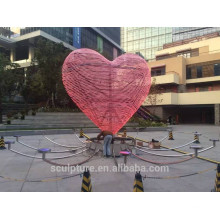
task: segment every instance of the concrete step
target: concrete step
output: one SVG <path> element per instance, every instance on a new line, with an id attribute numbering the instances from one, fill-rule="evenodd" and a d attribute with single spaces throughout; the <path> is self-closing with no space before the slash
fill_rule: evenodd
<path id="1" fill-rule="evenodd" d="M 15 119 L 11 121 L 11 124 L 60 124 L 65 123 L 63 124 L 79 123 L 94 123 L 91 120 L 87 119 L 80 120 L 80 119 L 63 120 L 47 120 L 49 119 L 39 120 L 26 119 L 24 120 L 19 119 Z"/>
<path id="2" fill-rule="evenodd" d="M 16 123 L 9 125 L 6 126 L 10 127 L 14 126 L 17 127 L 21 126 L 38 127 L 92 127 L 97 126 L 94 123 L 90 122 L 76 122 L 74 123 L 33 123 L 27 124 L 29 123 L 24 124 L 26 123 L 20 124 L 22 123 L 14 124 Z M 124 126 L 126 127 L 126 126 L 130 127 L 137 126 L 139 125 L 136 123 L 128 123 Z"/>
<path id="3" fill-rule="evenodd" d="M 46 120 L 47 119 L 43 120 L 30 120 L 26 119 L 24 120 L 13 120 L 12 119 L 11 124 L 73 124 L 78 123 L 89 124 L 93 123 L 92 121 L 88 120 L 75 120 L 77 121 L 73 120 Z"/>
<path id="4" fill-rule="evenodd" d="M 11 124 L 12 125 L 5 125 L 0 127 L 1 131 L 3 129 L 20 129 L 18 128 L 25 129 L 31 129 L 62 128 L 76 128 L 97 127 L 85 114 L 81 112 L 79 113 L 72 113 L 66 112 L 68 113 L 58 112 L 52 112 L 47 113 L 43 112 L 38 112 L 36 116 L 29 115 L 25 116 L 25 120 L 17 119 L 12 119 Z M 136 123 L 128 123 L 124 126 L 134 127 L 139 125 Z M 6 119 L 4 122 L 6 123 Z"/>
<path id="5" fill-rule="evenodd" d="M 37 111 L 36 116 L 43 116 L 41 115 L 46 116 L 83 116 L 88 117 L 82 112 L 38 112 Z"/>
<path id="6" fill-rule="evenodd" d="M 39 116 L 41 117 L 35 116 L 25 116 L 25 119 L 34 120 L 45 120 L 43 119 L 52 120 L 72 120 L 76 119 L 81 120 L 85 119 L 86 120 L 91 120 L 88 117 L 84 116 L 64 116 L 66 117 L 58 116 Z"/>
<path id="7" fill-rule="evenodd" d="M 0 130 L 5 130 L 22 129 L 44 129 L 51 128 L 51 129 L 55 128 L 59 129 L 60 128 L 97 128 L 97 126 L 93 123 L 88 124 L 76 123 L 74 124 L 22 124 L 18 125 L 20 124 L 2 125 L 0 126 Z M 136 127 L 139 125 L 137 124 L 131 123 L 127 123 L 124 127 Z"/>

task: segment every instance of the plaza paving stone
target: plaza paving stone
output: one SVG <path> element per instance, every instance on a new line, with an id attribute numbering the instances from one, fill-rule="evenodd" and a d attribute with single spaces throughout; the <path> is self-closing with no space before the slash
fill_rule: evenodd
<path id="1" fill-rule="evenodd" d="M 82 178 L 76 170 L 72 174 L 66 170 L 63 172 L 51 172 L 52 166 L 41 159 L 29 158 L 19 155 L 8 150 L 2 150 L 0 153 L 0 191 L 5 192 L 12 191 L 17 192 L 21 191 L 42 192 L 46 191 L 59 192 L 81 192 Z M 143 183 L 144 191 L 149 192 L 210 192 L 214 185 L 216 172 L 215 168 L 216 164 L 196 158 L 177 164 L 168 165 L 169 172 L 140 172 L 144 178 Z M 135 172 L 91 172 L 92 188 L 94 192 L 132 192 L 134 180 Z M 193 132 L 197 131 L 202 134 L 200 137 L 200 145 L 204 148 L 211 146 L 210 138 L 220 138 L 220 127 L 209 125 L 177 125 L 173 127 L 173 141 L 166 139 L 161 144 L 165 146 L 172 147 L 179 146 L 194 140 L 194 136 Z M 34 135 L 30 136 L 24 136 L 20 137 L 20 141 L 37 148 L 50 148 L 53 150 L 61 150 L 66 149 L 55 144 L 45 139 L 43 135 Z M 110 171 L 115 165 L 113 158 L 103 158 L 100 153 L 81 166 L 93 166 L 97 169 L 100 166 L 108 166 Z M 57 143 L 68 145 L 80 145 L 81 143 L 77 137 L 73 134 L 46 135 Z M 131 136 L 136 136 L 141 139 L 148 140 L 155 139 L 160 140 L 169 133 L 165 131 L 151 131 L 149 132 L 128 132 L 127 134 Z M 145 152 L 137 151 L 138 155 L 149 160 L 161 162 L 169 162 L 183 159 L 185 157 L 170 158 L 172 157 L 161 157 L 144 153 Z M 84 153 L 70 158 L 54 160 L 53 161 L 58 163 L 71 164 L 77 163 L 86 159 L 93 153 L 91 152 L 84 152 Z M 216 147 L 199 155 L 216 161 L 220 161 L 220 142 L 217 142 Z M 16 142 L 12 145 L 12 149 L 16 150 L 25 154 L 41 157 L 41 154 Z M 148 168 L 156 165 L 142 161 L 132 156 L 128 157 L 127 166 L 144 166 Z M 196 173 L 207 169 L 211 170 L 198 174 L 179 178 L 161 179 L 149 178 L 152 177 L 173 177 Z M 153 151 L 151 152 L 167 155 L 181 155 L 181 153 L 173 151 Z M 66 156 L 70 153 L 58 153 L 48 155 L 48 157 Z M 194 152 L 188 145 L 179 149 L 186 152 Z M 122 157 L 117 158 L 118 164 L 123 164 L 124 159 Z M 8 136 L 4 140 L 15 140 L 15 137 Z M 90 133 L 89 136 L 93 137 L 97 136 L 97 133 Z M 63 178 L 71 175 L 75 177 Z"/>

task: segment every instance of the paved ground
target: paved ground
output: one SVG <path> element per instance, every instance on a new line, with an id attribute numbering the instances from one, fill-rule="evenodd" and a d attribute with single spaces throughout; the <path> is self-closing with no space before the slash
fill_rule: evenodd
<path id="1" fill-rule="evenodd" d="M 0 191 L 65 191 L 81 191 L 82 178 L 78 175 L 80 172 L 75 171 L 71 173 L 63 168 L 63 172 L 52 172 L 55 167 L 39 159 L 29 158 L 19 155 L 8 150 L 2 150 L 0 153 Z M 190 159 L 192 160 L 177 164 L 168 165 L 169 172 L 141 172 L 142 176 L 148 177 L 143 180 L 144 191 L 157 192 L 168 191 L 209 192 L 214 186 L 216 172 L 214 169 L 217 165 L 200 159 Z M 92 186 L 94 191 L 98 192 L 102 191 L 109 192 L 116 191 L 118 192 L 125 191 L 129 192 L 133 190 L 135 172 L 113 172 L 115 164 L 112 158 L 104 158 L 98 155 L 83 165 L 92 166 L 96 169 L 100 166 L 107 166 L 112 172 L 91 172 Z M 200 138 L 201 146 L 205 148 L 211 146 L 210 138 L 220 138 L 220 127 L 214 126 L 192 125 L 182 125 L 180 126 L 173 126 L 174 130 L 173 135 L 175 140 L 165 140 L 161 143 L 166 146 L 173 147 L 185 144 L 194 139 L 193 132 L 197 131 L 203 135 Z M 41 135 L 24 136 L 19 139 L 24 143 L 39 148 L 48 147 L 54 150 L 62 150 L 67 148 L 58 146 L 47 140 Z M 81 143 L 74 134 L 67 134 L 63 135 L 48 135 L 48 137 L 58 143 L 69 145 L 80 145 Z M 138 151 L 138 155 L 146 159 L 159 162 L 165 162 L 178 161 L 183 159 L 183 157 L 164 157 L 151 155 Z M 54 162 L 66 164 L 74 164 L 88 158 L 92 152 L 85 152 L 81 154 L 70 158 L 54 160 Z M 138 137 L 145 140 L 156 139 L 161 139 L 167 135 L 167 132 L 163 131 L 159 132 L 139 132 Z M 217 142 L 217 147 L 210 150 L 200 154 L 200 155 L 216 161 L 220 161 L 220 142 Z M 34 156 L 41 157 L 41 154 L 37 153 L 36 150 L 30 149 L 16 142 L 11 148 L 20 152 Z M 129 156 L 127 164 L 129 169 L 135 166 L 143 166 L 148 169 L 156 166 Z M 169 155 L 181 155 L 180 153 L 172 151 L 164 151 L 162 152 L 154 151 L 154 153 Z M 55 157 L 69 155 L 69 153 L 58 153 L 51 154 L 47 157 Z M 180 178 L 174 178 L 166 179 L 166 177 L 176 177 L 199 172 L 204 171 L 202 173 Z M 194 152 L 187 146 L 179 149 L 188 152 Z M 123 164 L 123 158 L 117 158 L 118 164 Z M 5 137 L 5 141 L 10 140 L 15 140 L 15 137 Z M 138 134 L 131 131 L 128 135 L 135 136 Z M 150 177 L 162 177 L 165 179 L 155 179 Z M 89 134 L 91 138 L 98 134 Z M 71 175 L 77 175 L 74 177 L 68 177 Z M 166 169 L 166 167 L 160 169 Z"/>

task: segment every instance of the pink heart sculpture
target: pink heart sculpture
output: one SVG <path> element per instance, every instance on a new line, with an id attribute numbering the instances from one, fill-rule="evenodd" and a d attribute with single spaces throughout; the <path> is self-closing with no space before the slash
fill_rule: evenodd
<path id="1" fill-rule="evenodd" d="M 97 52 L 90 49 L 79 49 L 70 53 L 65 60 L 62 69 L 62 78 L 65 89 L 71 98 L 77 105 L 93 122 L 96 125 L 102 130 L 106 130 L 110 131 L 114 134 L 120 130 L 138 109 L 147 96 L 151 85 L 151 77 L 149 68 L 147 62 L 139 56 L 134 54 L 124 54 L 118 57 L 113 61 L 108 60 Z"/>

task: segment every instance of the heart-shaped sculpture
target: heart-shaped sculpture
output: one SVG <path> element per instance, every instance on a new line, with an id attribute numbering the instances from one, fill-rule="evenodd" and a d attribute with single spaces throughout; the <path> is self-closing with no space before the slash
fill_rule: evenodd
<path id="1" fill-rule="evenodd" d="M 151 77 L 149 68 L 145 60 L 139 56 L 134 54 L 125 54 L 118 57 L 113 61 L 108 60 L 97 52 L 90 49 L 79 49 L 70 53 L 65 60 L 62 69 L 62 76 L 64 87 L 71 98 L 84 113 L 102 130 L 106 130 L 110 131 L 114 134 L 119 131 L 139 108 L 148 95 L 151 83 Z"/>

